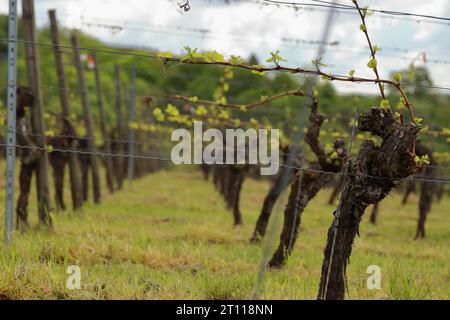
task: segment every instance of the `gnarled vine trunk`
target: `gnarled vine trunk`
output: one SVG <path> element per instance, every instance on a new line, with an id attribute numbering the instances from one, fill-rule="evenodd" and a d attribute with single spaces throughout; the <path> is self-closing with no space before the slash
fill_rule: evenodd
<path id="1" fill-rule="evenodd" d="M 241 212 L 239 207 L 241 191 L 245 176 L 245 170 L 246 172 L 245 166 L 232 165 L 228 168 L 229 172 L 229 185 L 228 198 L 227 200 L 229 208 L 232 209 L 233 213 L 234 221 L 234 226 L 243 224 Z"/>
<path id="2" fill-rule="evenodd" d="M 332 176 L 328 173 L 336 173 L 340 171 L 342 167 L 343 160 L 347 155 L 344 141 L 341 138 L 335 141 L 331 154 L 326 153 L 319 143 L 320 128 L 325 118 L 318 113 L 318 106 L 317 99 L 314 98 L 309 117 L 310 123 L 304 139 L 318 159 L 318 163 L 311 165 L 311 170 L 301 170 L 294 179 L 291 185 L 290 195 L 284 213 L 284 222 L 282 231 L 280 237 L 280 244 L 268 264 L 269 267 L 280 267 L 284 265 L 293 248 L 297 238 L 302 214 L 307 205 L 327 183 L 331 180 Z M 332 158 L 330 156 L 335 153 L 336 157 Z"/>
<path id="3" fill-rule="evenodd" d="M 297 239 L 303 211 L 309 202 L 323 187 L 327 183 L 331 180 L 332 176 L 324 173 L 319 173 L 308 171 L 301 171 L 295 178 L 293 183 L 292 183 L 287 205 L 284 212 L 284 222 L 282 231 L 280 237 L 280 242 L 278 247 L 268 264 L 269 267 L 274 268 L 283 266 L 291 252 Z"/>
<path id="4" fill-rule="evenodd" d="M 240 198 L 242 187 L 248 167 L 249 166 L 243 165 L 231 165 L 221 164 L 214 166 L 213 177 L 213 181 L 218 191 L 223 197 L 225 201 L 227 208 L 232 210 L 234 219 L 234 225 L 242 225 L 242 217 L 239 206 Z"/>
<path id="5" fill-rule="evenodd" d="M 334 186 L 332 192 L 328 201 L 329 206 L 330 205 L 333 205 L 342 187 L 343 179 L 344 178 L 340 177 L 339 178 L 337 182 Z"/>
<path id="6" fill-rule="evenodd" d="M 404 205 L 406 204 L 411 193 L 415 193 L 416 189 L 416 184 L 414 180 L 409 180 L 411 181 L 407 181 L 406 184 L 404 196 L 402 200 L 402 204 Z"/>
<path id="7" fill-rule="evenodd" d="M 203 174 L 204 180 L 207 181 L 208 181 L 211 168 L 211 166 L 207 164 L 204 163 L 200 165 L 200 168 Z"/>
<path id="8" fill-rule="evenodd" d="M 282 183 L 282 178 L 285 174 L 284 171 L 290 170 L 292 176 L 288 178 L 290 182 L 296 173 L 296 170 L 291 170 L 284 166 L 280 168 L 280 171 L 276 179 L 270 189 L 264 200 L 262 209 L 257 221 L 253 234 L 250 241 L 254 243 L 261 241 L 264 236 L 266 232 L 267 227 L 273 208 L 276 202 L 285 188 L 283 188 Z M 287 188 L 288 184 L 285 185 Z"/>
<path id="9" fill-rule="evenodd" d="M 373 203 L 372 211 L 370 217 L 370 223 L 375 224 L 376 224 L 379 211 L 379 202 L 378 202 L 374 204 Z"/>
<path id="10" fill-rule="evenodd" d="M 359 130 L 369 132 L 382 138 L 381 146 L 376 146 L 372 140 L 363 141 L 357 158 L 348 160 L 344 168 L 345 177 L 340 202 L 334 213 L 335 218 L 328 232 L 327 243 L 325 249 L 318 295 L 318 299 L 343 299 L 345 294 L 345 285 L 346 269 L 351 253 L 355 237 L 358 233 L 360 221 L 368 205 L 377 203 L 386 197 L 395 185 L 395 181 L 409 176 L 414 173 L 416 166 L 414 160 L 414 148 L 415 140 L 420 128 L 410 124 L 401 124 L 397 122 L 391 112 L 380 108 L 372 108 L 371 110 L 361 115 L 358 122 Z"/>
<path id="11" fill-rule="evenodd" d="M 421 156 L 428 155 L 429 159 L 429 165 L 424 165 L 420 178 L 425 179 L 421 182 L 421 186 L 419 202 L 419 216 L 416 235 L 415 234 L 415 239 L 420 239 L 425 238 L 425 224 L 427 216 L 431 208 L 433 196 L 437 188 L 435 184 L 432 180 L 436 178 L 436 166 L 437 164 L 432 153 L 430 149 L 420 142 L 417 142 L 416 147 L 416 155 Z"/>

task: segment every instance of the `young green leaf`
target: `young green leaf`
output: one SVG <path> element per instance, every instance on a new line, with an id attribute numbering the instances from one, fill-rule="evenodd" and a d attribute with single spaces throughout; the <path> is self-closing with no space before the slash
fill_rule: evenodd
<path id="1" fill-rule="evenodd" d="M 233 72 L 231 67 L 226 67 L 224 71 L 224 75 L 225 79 L 229 79 L 229 80 L 233 78 Z"/>
<path id="2" fill-rule="evenodd" d="M 169 103 L 168 105 L 167 103 L 167 106 L 165 110 L 166 114 L 172 116 L 176 117 L 177 116 L 180 114 L 179 111 L 176 106 L 173 105 Z"/>
<path id="3" fill-rule="evenodd" d="M 157 53 L 157 58 L 163 58 L 161 59 L 167 58 L 171 58 L 172 56 L 171 52 L 167 51 L 165 52 L 161 52 Z"/>
<path id="4" fill-rule="evenodd" d="M 424 155 L 420 157 L 416 155 L 414 161 L 415 159 L 415 163 L 420 166 L 427 165 L 425 164 L 430 164 L 430 159 L 427 153 L 426 155 Z"/>
<path id="5" fill-rule="evenodd" d="M 196 96 L 191 96 L 193 97 L 189 97 L 189 101 L 193 103 L 196 103 L 198 101 L 198 97 Z"/>
<path id="6" fill-rule="evenodd" d="M 153 110 L 153 114 L 156 120 L 160 122 L 164 121 L 165 119 L 165 117 L 163 113 L 160 108 L 156 108 Z"/>
<path id="7" fill-rule="evenodd" d="M 195 112 L 197 116 L 203 116 L 207 114 L 207 110 L 203 105 L 199 105 L 196 110 Z"/>
<path id="8" fill-rule="evenodd" d="M 252 69 L 252 73 L 262 75 L 266 74 L 265 73 L 265 71 L 253 70 Z M 252 67 L 259 69 L 263 69 L 266 67 L 263 65 L 252 65 Z"/>
<path id="9" fill-rule="evenodd" d="M 397 109 L 400 113 L 405 107 L 405 105 L 406 105 L 404 100 L 403 97 L 400 97 L 399 102 L 397 104 Z"/>
<path id="10" fill-rule="evenodd" d="M 280 51 L 281 50 L 276 50 L 276 52 L 271 52 L 270 55 L 272 56 L 265 61 L 269 63 L 271 62 L 277 65 L 278 66 L 280 61 L 288 62 L 287 61 L 279 55 Z"/>
<path id="11" fill-rule="evenodd" d="M 244 62 L 244 60 L 239 56 L 237 56 L 231 55 L 229 59 L 228 60 L 229 63 L 233 65 L 237 65 L 245 63 Z"/>
<path id="12" fill-rule="evenodd" d="M 220 119 L 224 119 L 225 120 L 229 119 L 229 113 L 225 110 L 221 110 L 218 116 Z"/>
<path id="13" fill-rule="evenodd" d="M 380 106 L 381 108 L 386 110 L 390 108 L 389 101 L 387 99 L 383 99 L 382 101 L 381 99 Z"/>
<path id="14" fill-rule="evenodd" d="M 314 87 L 313 90 L 313 97 L 317 98 L 319 94 L 319 93 L 316 87 Z"/>
<path id="15" fill-rule="evenodd" d="M 400 82 L 402 79 L 402 74 L 400 73 L 394 73 L 393 77 L 396 82 L 399 83 L 400 83 Z"/>
<path id="16" fill-rule="evenodd" d="M 421 124 L 423 122 L 423 118 L 419 117 L 415 117 L 414 119 L 417 124 Z"/>
<path id="17" fill-rule="evenodd" d="M 205 56 L 205 60 L 208 62 L 222 62 L 224 61 L 224 57 L 221 54 L 214 50 L 215 51 L 210 51 L 206 52 L 204 56 Z"/>
<path id="18" fill-rule="evenodd" d="M 377 60 L 374 58 L 372 58 L 367 64 L 368 67 L 372 69 L 375 69 L 377 66 Z"/>
<path id="19" fill-rule="evenodd" d="M 315 59 L 311 60 L 311 62 L 315 67 L 319 69 L 321 67 L 325 67 L 328 65 L 323 63 L 322 62 L 322 58 L 317 58 L 319 59 Z"/>

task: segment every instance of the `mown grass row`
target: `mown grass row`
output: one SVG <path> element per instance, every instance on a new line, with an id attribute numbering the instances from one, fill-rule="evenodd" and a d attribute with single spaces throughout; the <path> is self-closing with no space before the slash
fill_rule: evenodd
<path id="1" fill-rule="evenodd" d="M 65 299 L 69 298 L 96 299 L 241 299 L 250 297 L 256 281 L 257 268 L 261 254 L 261 246 L 250 244 L 249 240 L 268 185 L 265 181 L 246 180 L 241 201 L 245 226 L 232 228 L 232 216 L 210 182 L 205 182 L 198 171 L 183 170 L 165 171 L 147 176 L 113 195 L 106 195 L 101 205 L 86 204 L 82 212 L 54 213 L 55 226 L 52 232 L 35 228 L 27 234 L 15 234 L 11 250 L 0 245 L 0 299 L 23 299 L 36 298 Z M 366 214 L 360 231 L 361 237 L 357 239 L 348 272 L 349 299 L 425 299 L 450 298 L 450 214 L 450 199 L 446 198 L 439 204 L 435 204 L 427 222 L 428 238 L 422 241 L 413 241 L 417 217 L 417 197 L 413 196 L 409 204 L 402 207 L 398 194 L 382 202 L 378 226 L 369 225 Z M 316 299 L 323 250 L 334 207 L 326 204 L 330 191 L 324 191 L 312 202 L 303 215 L 300 235 L 294 252 L 285 269 L 267 272 L 261 297 L 269 299 Z M 81 268 L 81 290 L 66 289 L 66 267 L 74 263 Z M 379 265 L 382 273 L 382 290 L 368 290 L 366 286 L 368 265 Z M 34 195 L 30 202 L 30 216 L 32 223 L 37 224 Z M 3 207 L 4 195 L 2 191 L 0 202 Z M 4 189 L 4 181 L 0 180 L 0 188 Z M 3 218 L 0 225 L 3 229 Z"/>

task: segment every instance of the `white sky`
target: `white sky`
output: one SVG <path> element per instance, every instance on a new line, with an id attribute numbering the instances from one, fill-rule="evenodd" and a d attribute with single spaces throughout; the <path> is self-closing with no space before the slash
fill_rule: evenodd
<path id="1" fill-rule="evenodd" d="M 280 48 L 282 57 L 287 59 L 290 66 L 308 66 L 317 53 L 317 44 L 294 44 L 281 41 L 282 37 L 309 40 L 320 40 L 327 14 L 324 8 L 319 11 L 302 10 L 296 11 L 291 8 L 271 6 L 264 6 L 244 1 L 233 1 L 228 5 L 214 1 L 190 0 L 191 10 L 183 14 L 177 11 L 176 0 L 35 0 L 38 26 L 42 26 L 48 23 L 47 10 L 51 8 L 57 9 L 58 20 L 64 26 L 78 28 L 108 43 L 150 47 L 163 51 L 168 50 L 179 54 L 185 44 L 203 50 L 215 50 L 226 55 L 237 54 L 246 57 L 255 52 L 262 62 L 269 56 L 269 52 Z M 435 84 L 450 87 L 450 64 L 434 63 L 430 60 L 450 61 L 450 25 L 430 23 L 418 22 L 412 18 L 396 19 L 380 14 L 374 14 L 369 21 L 369 28 L 373 43 L 382 48 L 378 56 L 378 63 L 382 77 L 387 77 L 391 71 L 407 67 L 410 61 L 421 52 L 425 52 L 429 61 L 427 65 L 431 72 Z M 339 46 L 328 46 L 323 61 L 329 65 L 328 70 L 338 74 L 347 74 L 350 69 L 356 69 L 355 75 L 372 76 L 371 70 L 367 69 L 368 54 L 367 47 L 363 33 L 358 28 L 360 23 L 358 15 L 340 13 L 335 16 L 335 21 L 329 36 L 329 41 L 339 41 Z M 450 17 L 450 1 L 442 0 L 410 0 L 406 1 L 360 0 L 361 6 L 368 4 L 373 8 L 402 11 L 446 17 Z M 369 85 L 334 83 L 341 92 L 369 92 L 376 93 L 376 87 Z M 122 26 L 122 30 L 115 32 L 109 29 L 86 25 L 90 22 Z M 176 28 L 178 27 L 213 30 L 207 36 Z M 0 12 L 7 13 L 8 0 L 0 0 Z M 407 52 L 395 51 L 389 47 L 407 49 Z M 340 3 L 352 4 L 350 0 L 339 0 Z"/>

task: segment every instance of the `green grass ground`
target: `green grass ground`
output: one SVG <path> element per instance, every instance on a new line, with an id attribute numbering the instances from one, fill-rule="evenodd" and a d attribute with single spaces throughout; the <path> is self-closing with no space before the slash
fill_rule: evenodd
<path id="1" fill-rule="evenodd" d="M 205 182 L 198 171 L 175 170 L 160 172 L 143 178 L 113 195 L 105 195 L 101 205 L 87 204 L 81 213 L 68 212 L 54 215 L 54 230 L 50 232 L 34 227 L 33 231 L 24 234 L 14 233 L 13 244 L 9 251 L 1 244 L 0 251 L 0 299 L 66 299 L 244 299 L 250 297 L 255 285 L 262 247 L 248 242 L 269 184 L 248 179 L 244 185 L 241 203 L 245 226 L 233 228 L 231 212 L 227 211 L 220 196 L 215 191 L 211 182 Z M 380 208 L 379 225 L 369 225 L 367 211 L 360 229 L 361 237 L 356 240 L 348 272 L 348 299 L 450 299 L 450 199 L 446 198 L 440 204 L 435 204 L 427 222 L 428 239 L 420 241 L 412 240 L 415 231 L 417 215 L 417 196 L 412 196 L 409 205 L 401 206 L 399 195 L 385 199 Z M 327 189 L 314 199 L 303 215 L 300 237 L 288 265 L 280 271 L 267 271 L 261 291 L 261 299 L 316 299 L 323 250 L 334 207 L 326 204 L 329 194 Z M 366 289 L 367 269 L 368 265 L 378 265 L 381 269 L 382 287 L 379 291 Z M 66 268 L 74 263 L 81 268 L 81 290 L 66 289 Z M 34 195 L 30 210 L 31 222 L 37 226 Z M 4 207 L 4 181 L 0 180 L 0 206 Z M 3 230 L 3 217 L 0 225 Z"/>

